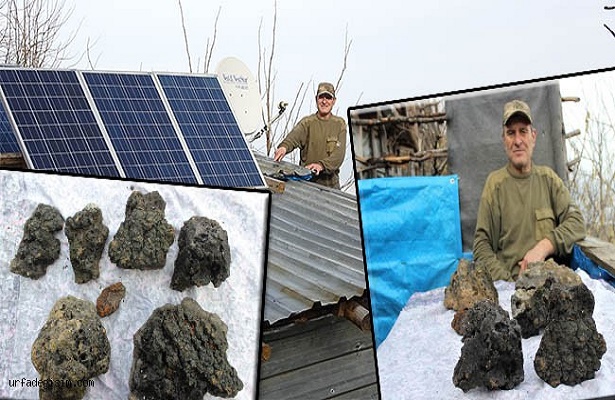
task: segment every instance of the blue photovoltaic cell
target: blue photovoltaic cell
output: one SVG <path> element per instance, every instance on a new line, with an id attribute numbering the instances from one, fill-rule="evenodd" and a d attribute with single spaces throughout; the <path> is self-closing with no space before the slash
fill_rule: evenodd
<path id="1" fill-rule="evenodd" d="M 252 187 L 264 185 L 263 179 L 223 93 L 216 77 L 157 74 L 158 78 L 189 149 L 204 183 L 208 185 L 231 187 Z"/>
<path id="2" fill-rule="evenodd" d="M 3 107 L 0 106 L 0 153 L 20 153 L 21 151 L 7 115 Z"/>
<path id="3" fill-rule="evenodd" d="M 15 69 L 0 69 L 0 83 L 8 105 L 8 111 L 13 117 L 18 128 L 19 139 L 22 141 L 33 168 L 112 177 L 118 177 L 119 173 L 74 71 L 62 71 Z"/>
<path id="4" fill-rule="evenodd" d="M 84 72 L 83 74 L 121 165 L 128 178 L 152 179 L 188 183 L 198 183 L 189 163 L 186 154 L 173 127 L 169 116 L 155 86 L 152 76 L 148 74 L 105 73 Z"/>

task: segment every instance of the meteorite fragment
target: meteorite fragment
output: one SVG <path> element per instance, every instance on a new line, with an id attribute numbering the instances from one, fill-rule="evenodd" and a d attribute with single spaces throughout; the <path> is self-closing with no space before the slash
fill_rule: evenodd
<path id="1" fill-rule="evenodd" d="M 465 259 L 461 259 L 455 272 L 451 277 L 450 285 L 445 289 L 444 305 L 448 309 L 452 309 L 457 311 L 451 325 L 457 333 L 462 334 L 461 329 L 461 322 L 465 311 L 471 307 L 478 301 L 484 299 L 488 299 L 498 303 L 498 293 L 489 274 L 485 269 L 476 267 L 474 263 Z"/>
<path id="2" fill-rule="evenodd" d="M 135 190 L 128 198 L 125 213 L 125 217 L 109 246 L 109 254 L 111 261 L 122 268 L 147 270 L 152 269 L 160 269 L 164 267 L 168 250 L 174 240 L 174 228 L 165 220 L 165 210 L 166 204 L 158 192 L 152 192 L 144 195 Z"/>
<path id="3" fill-rule="evenodd" d="M 53 307 L 46 322 L 34 343 L 32 349 L 31 358 L 34 366 L 39 373 L 42 381 L 54 383 L 51 385 L 40 385 L 39 390 L 39 399 L 82 399 L 87 389 L 86 381 L 98 375 L 106 373 L 109 369 L 110 355 L 110 345 L 93 303 L 70 296 L 58 300 Z"/>
<path id="4" fill-rule="evenodd" d="M 202 286 L 212 282 L 216 288 L 230 275 L 231 256 L 227 233 L 216 221 L 203 217 L 195 216 L 185 222 L 180 232 L 178 240 L 179 251 L 175 263 L 171 284 L 172 289 L 180 291 L 193 286 Z"/>
<path id="5" fill-rule="evenodd" d="M 602 356 L 606 351 L 606 343 L 603 336 L 598 332 L 592 316 L 594 305 L 593 293 L 582 283 L 572 286 L 555 283 L 553 279 L 549 277 L 541 290 L 547 292 L 548 321 L 534 361 L 534 367 L 537 374 L 540 378 L 554 387 L 563 384 L 572 386 L 595 377 L 595 372 L 600 369 Z"/>
<path id="6" fill-rule="evenodd" d="M 508 313 L 497 304 L 490 300 L 481 300 L 467 311 L 462 323 L 463 339 L 463 345 L 460 358 L 454 369 L 453 383 L 465 392 L 475 387 L 483 386 L 491 390 L 498 389 L 511 389 L 523 381 L 524 377 L 520 327 L 515 320 L 509 319 Z"/>
<path id="7" fill-rule="evenodd" d="M 515 284 L 515 291 L 511 298 L 511 309 L 513 318 L 518 322 L 521 328 L 523 338 L 528 338 L 537 334 L 546 326 L 547 320 L 546 292 L 537 290 L 543 286 L 548 277 L 552 278 L 554 282 L 558 282 L 567 285 L 574 286 L 582 283 L 581 279 L 574 271 L 567 267 L 559 265 L 550 259 L 545 262 L 538 262 L 530 263 L 527 269 L 520 275 Z"/>
<path id="8" fill-rule="evenodd" d="M 54 236 L 55 232 L 60 231 L 64 224 L 64 220 L 59 211 L 50 205 L 38 204 L 33 214 L 25 223 L 23 237 L 18 248 L 16 255 L 10 264 L 10 271 L 33 279 L 38 279 L 46 273 L 46 269 L 50 265 L 59 257 L 61 248 L 60 241 Z"/>
<path id="9" fill-rule="evenodd" d="M 201 400 L 206 392 L 223 398 L 233 397 L 244 387 L 236 372 L 225 357 L 228 346 L 226 337 L 227 327 L 217 315 L 203 310 L 196 301 L 190 298 L 184 298 L 180 305 L 167 304 L 155 310 L 148 320 L 137 332 L 134 337 L 133 361 L 129 384 L 131 392 L 130 399 L 170 399 Z"/>
<path id="10" fill-rule="evenodd" d="M 109 229 L 103 223 L 102 211 L 95 204 L 88 204 L 85 208 L 66 220 L 65 232 L 69 242 L 70 250 L 70 258 L 74 273 L 76 283 L 85 283 L 91 280 L 99 277 L 99 264 L 109 232 Z"/>
<path id="11" fill-rule="evenodd" d="M 124 285 L 120 282 L 116 282 L 103 290 L 97 299 L 96 306 L 97 314 L 101 317 L 105 317 L 115 312 L 119 307 L 120 303 L 123 299 L 125 295 L 126 291 Z"/>

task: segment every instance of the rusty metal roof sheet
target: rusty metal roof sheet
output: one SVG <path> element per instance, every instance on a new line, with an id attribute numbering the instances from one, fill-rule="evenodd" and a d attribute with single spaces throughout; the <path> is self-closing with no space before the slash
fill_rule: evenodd
<path id="1" fill-rule="evenodd" d="M 268 259 L 264 312 L 266 321 L 272 323 L 311 308 L 316 304 L 324 305 L 337 303 L 341 299 L 362 295 L 366 286 L 356 197 L 347 193 L 305 181 L 286 181 L 284 193 L 273 193 L 270 217 Z M 256 158 L 263 173 L 269 175 L 283 169 L 287 171 L 295 168 L 299 171 L 304 169 L 288 163 L 277 163 L 258 154 Z"/>

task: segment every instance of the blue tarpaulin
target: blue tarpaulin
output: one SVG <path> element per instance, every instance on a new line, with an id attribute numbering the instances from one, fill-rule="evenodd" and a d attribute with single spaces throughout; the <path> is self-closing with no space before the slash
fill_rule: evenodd
<path id="1" fill-rule="evenodd" d="M 462 255 L 458 185 L 458 177 L 453 175 L 432 177 L 401 177 L 360 180 L 358 184 L 363 233 L 375 334 L 377 347 L 386 338 L 402 308 L 413 293 L 426 291 L 447 285 Z"/>

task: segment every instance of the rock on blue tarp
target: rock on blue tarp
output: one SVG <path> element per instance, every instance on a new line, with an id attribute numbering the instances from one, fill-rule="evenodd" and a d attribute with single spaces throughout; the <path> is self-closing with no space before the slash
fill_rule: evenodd
<path id="1" fill-rule="evenodd" d="M 433 177 L 403 177 L 370 179 L 358 181 L 360 207 L 375 336 L 377 347 L 386 338 L 402 308 L 413 293 L 425 291 L 447 285 L 462 253 L 459 204 L 458 177 L 453 175 Z"/>

